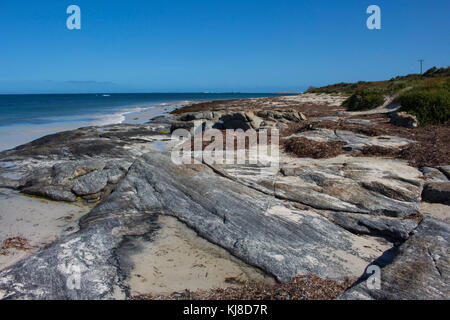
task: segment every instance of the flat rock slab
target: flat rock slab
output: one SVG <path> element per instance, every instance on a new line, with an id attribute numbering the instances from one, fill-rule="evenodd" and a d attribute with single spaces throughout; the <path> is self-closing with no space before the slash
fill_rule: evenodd
<path id="1" fill-rule="evenodd" d="M 301 137 L 320 142 L 340 141 L 348 144 L 344 148 L 351 150 L 362 150 L 366 147 L 375 146 L 387 148 L 398 148 L 415 142 L 413 140 L 392 136 L 384 136 L 372 137 L 348 131 L 341 130 L 318 129 L 306 131 L 289 136 L 292 137 Z"/>
<path id="2" fill-rule="evenodd" d="M 443 221 L 430 217 L 426 217 L 421 223 L 414 234 L 404 244 L 400 246 L 398 254 L 392 263 L 381 269 L 381 289 L 369 289 L 366 280 L 361 281 L 356 285 L 339 297 L 339 299 L 383 299 L 404 300 L 441 299 L 448 300 L 450 297 L 450 263 L 449 259 L 450 237 L 450 225 Z"/>
<path id="3" fill-rule="evenodd" d="M 356 157 L 341 156 L 331 159 L 318 159 L 292 158 L 288 156 L 280 156 L 280 174 L 272 166 L 230 165 L 214 165 L 215 169 L 225 175 L 243 184 L 279 198 L 297 202 L 322 210 L 328 210 L 391 216 L 396 217 L 404 217 L 418 212 L 423 181 L 420 178 L 422 174 L 402 161 L 396 160 Z"/>

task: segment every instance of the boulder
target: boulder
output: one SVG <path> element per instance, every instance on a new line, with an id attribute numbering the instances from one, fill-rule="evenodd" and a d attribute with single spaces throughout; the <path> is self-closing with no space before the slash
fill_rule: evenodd
<path id="1" fill-rule="evenodd" d="M 107 170 L 98 170 L 87 174 L 77 179 L 72 189 L 75 194 L 81 196 L 93 194 L 99 192 L 106 187 L 109 178 Z"/>
<path id="2" fill-rule="evenodd" d="M 394 125 L 399 126 L 410 128 L 414 128 L 418 126 L 418 121 L 416 116 L 409 114 L 405 112 L 395 112 L 390 114 L 390 123 Z"/>
<path id="3" fill-rule="evenodd" d="M 450 204 L 450 182 L 431 182 L 425 184 L 422 194 L 422 200 L 428 202 L 435 203 Z"/>
<path id="4" fill-rule="evenodd" d="M 194 124 L 193 122 L 181 121 L 176 121 L 178 122 L 174 122 L 171 124 L 170 133 L 172 133 L 176 130 L 179 129 L 183 129 L 189 131 L 194 128 Z"/>
<path id="5" fill-rule="evenodd" d="M 437 169 L 429 167 L 421 167 L 420 170 L 423 174 L 427 181 L 442 182 L 447 182 L 449 181 L 444 173 Z"/>
<path id="6" fill-rule="evenodd" d="M 448 179 L 450 179 L 450 165 L 445 165 L 447 166 L 442 166 L 438 167 L 439 170 L 444 174 L 445 174 Z"/>

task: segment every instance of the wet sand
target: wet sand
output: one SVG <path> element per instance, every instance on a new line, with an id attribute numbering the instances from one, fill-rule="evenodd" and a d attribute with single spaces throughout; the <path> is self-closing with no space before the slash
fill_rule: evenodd
<path id="1" fill-rule="evenodd" d="M 78 219 L 90 210 L 88 206 L 51 201 L 35 197 L 27 196 L 20 194 L 19 192 L 0 188 L 0 243 L 7 239 L 11 238 L 20 237 L 27 240 L 27 250 L 8 249 L 5 254 L 0 254 L 0 270 L 12 265 L 18 261 L 30 255 L 39 249 L 57 239 L 62 235 L 69 234 L 78 230 Z"/>

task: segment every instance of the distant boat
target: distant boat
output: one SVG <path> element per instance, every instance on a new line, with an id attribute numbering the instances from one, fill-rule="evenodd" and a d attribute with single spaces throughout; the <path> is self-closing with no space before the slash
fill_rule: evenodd
<path id="1" fill-rule="evenodd" d="M 107 97 L 111 96 L 108 94 L 103 94 L 102 96 Z"/>

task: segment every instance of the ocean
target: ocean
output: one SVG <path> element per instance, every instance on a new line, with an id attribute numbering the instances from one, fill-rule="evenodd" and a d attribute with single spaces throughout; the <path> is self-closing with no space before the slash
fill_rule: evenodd
<path id="1" fill-rule="evenodd" d="M 127 122 L 133 123 L 146 122 L 150 118 L 135 117 L 139 114 L 159 115 L 176 107 L 196 101 L 248 98 L 278 96 L 277 94 L 267 93 L 151 93 L 147 94 L 38 94 L 16 95 L 0 95 L 0 151 L 6 150 L 46 135 L 60 131 L 69 130 L 85 126 L 97 126 Z"/>

